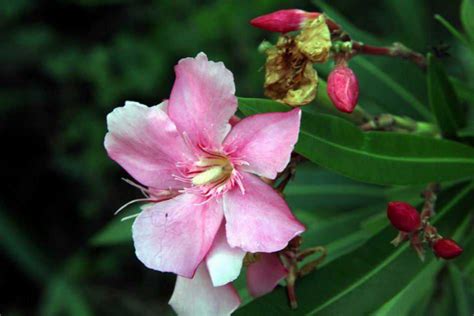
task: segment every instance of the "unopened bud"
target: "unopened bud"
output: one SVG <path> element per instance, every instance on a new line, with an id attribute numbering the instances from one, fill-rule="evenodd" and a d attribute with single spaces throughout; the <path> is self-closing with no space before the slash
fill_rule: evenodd
<path id="1" fill-rule="evenodd" d="M 434 242 L 433 246 L 433 250 L 436 256 L 446 259 L 451 259 L 456 257 L 460 255 L 463 251 L 463 250 L 455 241 L 451 239 L 441 238 Z"/>
<path id="2" fill-rule="evenodd" d="M 251 20 L 250 23 L 252 26 L 273 32 L 287 33 L 288 32 L 300 30 L 304 24 L 308 19 L 313 19 L 319 16 L 321 13 L 313 12 L 307 12 L 302 10 L 296 9 L 288 9 L 286 10 L 281 10 L 277 11 L 264 15 L 258 17 Z"/>
<path id="3" fill-rule="evenodd" d="M 357 78 L 354 72 L 350 68 L 345 65 L 339 65 L 334 68 L 330 74 L 328 78 L 327 87 L 327 92 L 331 100 L 337 109 L 342 112 L 351 113 L 354 109 L 357 104 L 358 100 L 359 92 L 359 86 Z"/>
<path id="4" fill-rule="evenodd" d="M 407 203 L 403 202 L 389 202 L 387 209 L 387 215 L 392 225 L 400 231 L 408 233 L 412 232 L 416 230 L 420 227 L 421 221 L 420 216 L 418 212 L 414 207 Z"/>

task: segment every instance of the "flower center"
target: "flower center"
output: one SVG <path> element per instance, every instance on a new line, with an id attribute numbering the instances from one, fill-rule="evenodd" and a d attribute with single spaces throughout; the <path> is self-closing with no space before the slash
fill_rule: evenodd
<path id="1" fill-rule="evenodd" d="M 219 156 L 209 158 L 203 158 L 199 160 L 196 164 L 197 170 L 196 169 L 197 174 L 192 177 L 192 184 L 196 186 L 206 185 L 211 184 L 222 184 L 229 179 L 233 171 L 233 167 L 227 157 Z"/>

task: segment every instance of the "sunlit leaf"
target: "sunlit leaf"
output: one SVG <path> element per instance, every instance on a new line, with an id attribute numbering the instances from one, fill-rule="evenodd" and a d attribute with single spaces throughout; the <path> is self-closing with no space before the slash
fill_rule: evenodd
<path id="1" fill-rule="evenodd" d="M 461 179 L 474 176 L 474 149 L 456 142 L 408 134 L 384 132 L 363 132 L 358 128 L 345 120 L 332 116 L 320 114 L 312 114 L 307 112 L 303 114 L 299 139 L 296 147 L 296 151 L 320 166 L 332 170 L 349 177 L 365 182 L 379 184 L 423 184 L 428 182 Z M 287 111 L 288 107 L 270 100 L 240 98 L 240 110 L 247 115 L 266 112 Z"/>

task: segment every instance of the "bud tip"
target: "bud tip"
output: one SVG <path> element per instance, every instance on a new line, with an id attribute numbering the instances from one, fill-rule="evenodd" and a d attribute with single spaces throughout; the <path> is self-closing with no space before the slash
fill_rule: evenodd
<path id="1" fill-rule="evenodd" d="M 313 19 L 319 16 L 321 13 L 313 12 L 308 12 L 298 9 L 288 9 L 284 10 L 281 10 L 257 17 L 251 20 L 250 23 L 252 26 L 273 32 L 285 33 L 299 30 L 302 26 L 305 21 L 309 19 Z"/>

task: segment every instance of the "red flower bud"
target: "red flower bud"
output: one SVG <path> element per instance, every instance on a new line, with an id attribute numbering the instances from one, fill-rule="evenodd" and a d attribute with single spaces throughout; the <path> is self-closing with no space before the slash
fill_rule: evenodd
<path id="1" fill-rule="evenodd" d="M 250 23 L 252 26 L 273 32 L 285 33 L 298 30 L 302 27 L 304 22 L 309 19 L 313 19 L 318 17 L 321 13 L 313 12 L 307 12 L 302 10 L 296 9 L 289 9 L 285 10 L 281 10 L 277 11 L 264 15 L 258 17 L 251 20 Z"/>
<path id="2" fill-rule="evenodd" d="M 451 259 L 456 257 L 460 255 L 463 251 L 463 250 L 454 240 L 450 239 L 441 238 L 436 241 L 433 245 L 433 250 L 436 256 L 446 259 Z"/>
<path id="3" fill-rule="evenodd" d="M 418 229 L 421 223 L 421 219 L 418 211 L 414 207 L 407 203 L 403 202 L 389 202 L 387 209 L 387 215 L 392 225 L 399 230 L 403 232 L 409 233 L 414 231 Z"/>
<path id="4" fill-rule="evenodd" d="M 358 101 L 359 91 L 359 86 L 357 78 L 354 73 L 350 68 L 345 65 L 338 65 L 333 69 L 328 78 L 327 87 L 327 92 L 331 100 L 335 106 L 339 111 L 350 113 L 353 111 Z"/>

